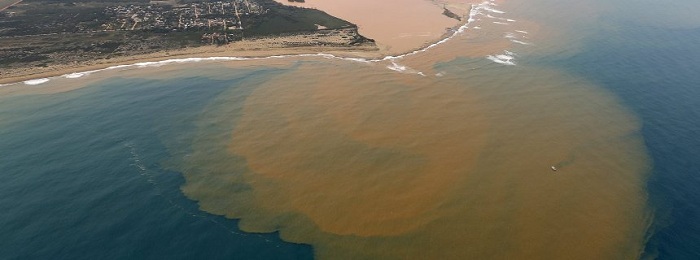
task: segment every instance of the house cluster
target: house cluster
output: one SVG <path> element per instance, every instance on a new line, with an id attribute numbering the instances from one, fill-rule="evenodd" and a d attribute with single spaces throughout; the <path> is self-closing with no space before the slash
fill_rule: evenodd
<path id="1" fill-rule="evenodd" d="M 238 30 L 243 29 L 245 18 L 264 14 L 264 8 L 254 0 L 233 0 L 231 1 L 201 2 L 196 2 L 178 5 L 161 4 L 157 2 L 140 5 L 120 5 L 107 7 L 103 13 L 112 19 L 102 25 L 104 30 L 141 30 L 164 31 L 219 31 Z"/>

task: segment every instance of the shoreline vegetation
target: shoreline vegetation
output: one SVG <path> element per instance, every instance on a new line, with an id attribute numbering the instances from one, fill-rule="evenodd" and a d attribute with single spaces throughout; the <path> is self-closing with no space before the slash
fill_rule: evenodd
<path id="1" fill-rule="evenodd" d="M 160 1 L 138 0 L 25 0 L 0 12 L 0 85 L 35 78 L 57 76 L 63 74 L 107 67 L 132 62 L 150 61 L 187 56 L 219 55 L 234 56 L 261 56 L 270 53 L 276 54 L 315 51 L 372 51 L 376 49 L 374 41 L 359 34 L 356 25 L 319 10 L 286 6 L 271 0 L 178 0 Z"/>
<path id="2" fill-rule="evenodd" d="M 123 52 L 118 55 L 86 55 L 82 52 L 74 56 L 62 54 L 58 57 L 52 57 L 45 59 L 29 59 L 25 62 L 17 62 L 9 65 L 0 57 L 0 84 L 5 85 L 40 79 L 104 69 L 111 67 L 146 62 L 157 62 L 175 59 L 223 57 L 250 58 L 262 58 L 272 56 L 310 54 L 324 53 L 347 58 L 379 59 L 392 55 L 402 55 L 424 49 L 453 35 L 458 27 L 465 25 L 461 23 L 451 28 L 447 28 L 436 41 L 427 42 L 409 51 L 390 52 L 377 46 L 374 41 L 359 34 L 357 26 L 315 9 L 285 6 L 268 0 L 260 0 L 262 7 L 271 6 L 285 10 L 313 10 L 313 15 L 325 15 L 331 17 L 331 23 L 327 22 L 329 18 L 321 16 L 325 24 L 314 24 L 316 30 L 295 30 L 291 28 L 270 33 L 258 33 L 266 27 L 276 23 L 267 24 L 253 21 L 253 30 L 239 30 L 238 33 L 252 35 L 227 42 L 229 38 L 224 38 L 225 44 L 216 43 L 214 37 L 206 38 L 212 40 L 211 44 L 198 44 L 167 48 L 151 47 L 144 51 L 142 45 L 138 50 L 131 52 Z M 0 42 L 10 43 L 0 45 L 10 47 L 0 47 L 0 54 L 25 42 L 27 38 L 48 38 L 48 42 L 54 37 L 64 37 L 60 34 L 52 35 L 0 36 Z M 128 34 L 130 32 L 91 32 L 82 34 L 89 38 L 111 37 L 118 33 Z M 81 33 L 70 33 L 69 37 Z M 247 0 L 238 0 L 244 4 Z M 269 12 L 269 8 L 260 13 Z M 245 22 L 246 18 L 239 21 Z M 236 36 L 234 31 L 231 35 Z M 33 0 L 38 2 L 43 0 Z M 206 30 L 203 35 L 207 35 Z"/>
<path id="3" fill-rule="evenodd" d="M 75 73 L 104 69 L 109 67 L 146 62 L 157 62 L 171 59 L 192 58 L 228 57 L 257 58 L 281 55 L 289 55 L 323 53 L 359 58 L 377 58 L 382 57 L 374 44 L 368 44 L 349 46 L 303 46 L 295 46 L 286 43 L 290 39 L 296 39 L 300 36 L 276 36 L 242 41 L 220 46 L 209 46 L 189 47 L 171 50 L 165 50 L 143 54 L 132 55 L 64 63 L 57 63 L 46 66 L 33 66 L 4 69 L 0 72 L 0 84 L 8 84 L 19 83 L 29 80 L 54 77 Z"/>
<path id="4" fill-rule="evenodd" d="M 394 1 L 358 0 L 335 0 L 331 1 L 317 0 L 307 0 L 303 3 L 291 2 L 284 0 L 274 0 L 279 3 L 291 6 L 317 9 L 339 18 L 349 21 L 357 25 L 360 34 L 375 40 L 379 49 L 388 55 L 411 52 L 419 46 L 423 46 L 439 41 L 447 28 L 454 28 L 464 23 L 448 16 L 443 10 L 447 9 L 453 13 L 466 18 L 470 11 L 472 5 L 479 5 L 480 1 L 470 0 L 403 0 L 399 2 Z"/>

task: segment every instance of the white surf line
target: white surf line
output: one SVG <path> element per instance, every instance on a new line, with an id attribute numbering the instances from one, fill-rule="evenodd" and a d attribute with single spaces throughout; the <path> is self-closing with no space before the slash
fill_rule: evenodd
<path id="1" fill-rule="evenodd" d="M 453 31 L 451 35 L 439 41 L 429 45 L 421 49 L 416 50 L 411 52 L 399 55 L 393 56 L 387 56 L 381 59 L 369 60 L 373 62 L 399 59 L 410 56 L 427 51 L 448 41 L 452 39 L 466 30 L 472 22 L 476 21 L 476 16 L 484 13 L 480 12 L 487 9 L 489 5 L 496 5 L 491 1 L 485 1 L 480 4 L 476 5 L 472 5 L 467 22 Z"/>
<path id="2" fill-rule="evenodd" d="M 520 39 L 527 39 L 527 36 L 523 35 L 518 35 L 512 32 L 508 32 L 504 34 L 504 38 L 509 39 L 511 42 L 516 43 L 523 45 L 532 45 L 532 43 L 527 42 L 519 40 Z"/>
<path id="3" fill-rule="evenodd" d="M 504 54 L 492 55 L 488 55 L 486 58 L 496 63 L 513 66 L 517 64 L 513 61 L 517 55 L 516 53 L 506 50 L 504 50 Z"/>
<path id="4" fill-rule="evenodd" d="M 521 41 L 513 39 L 510 39 L 511 42 L 517 43 L 523 45 L 532 45 L 532 43 Z"/>
<path id="5" fill-rule="evenodd" d="M 365 63 L 370 63 L 370 60 L 359 58 L 341 57 L 330 54 L 322 53 L 318 53 L 314 54 L 277 55 L 261 57 L 215 57 L 193 58 L 186 58 L 170 59 L 158 61 L 141 62 L 111 66 L 101 69 L 78 72 L 70 73 L 52 77 L 27 80 L 21 82 L 6 84 L 1 86 L 15 85 L 14 84 L 22 83 L 26 85 L 39 85 L 48 82 L 52 79 L 56 78 L 77 79 L 94 73 L 119 69 L 121 69 L 155 67 L 160 67 L 165 65 L 214 61 L 244 61 L 255 60 L 278 59 L 301 57 L 319 57 Z"/>
<path id="6" fill-rule="evenodd" d="M 496 6 L 493 0 L 489 0 L 476 5 L 472 4 L 470 12 L 466 23 L 454 30 L 451 35 L 421 49 L 395 56 L 386 56 L 380 59 L 372 59 L 345 57 L 338 56 L 326 53 L 280 55 L 276 55 L 261 57 L 237 57 L 233 56 L 215 57 L 169 59 L 159 61 L 147 62 L 139 62 L 131 64 L 116 65 L 101 69 L 70 73 L 52 77 L 28 80 L 20 82 L 7 84 L 2 86 L 12 85 L 22 83 L 29 85 L 39 85 L 47 82 L 51 79 L 60 77 L 70 79 L 75 79 L 98 72 L 119 69 L 126 69 L 134 67 L 140 68 L 149 67 L 158 67 L 169 64 L 176 63 L 187 63 L 209 61 L 242 61 L 255 60 L 278 59 L 302 57 L 319 57 L 365 63 L 375 63 L 385 61 L 395 60 L 425 52 L 450 40 L 462 33 L 475 21 L 477 21 L 476 17 L 484 11 L 499 13 L 506 13 L 488 6 Z M 423 72 L 417 71 L 415 74 L 426 76 Z"/>
<path id="7" fill-rule="evenodd" d="M 84 73 L 72 73 L 63 75 L 63 77 L 70 79 L 79 78 L 85 75 L 86 75 L 87 72 L 82 72 Z"/>
<path id="8" fill-rule="evenodd" d="M 510 22 L 514 22 L 517 20 L 513 19 L 505 18 L 493 16 L 494 15 L 487 14 L 486 17 L 492 19 L 496 19 L 502 21 Z"/>
<path id="9" fill-rule="evenodd" d="M 401 65 L 392 60 L 390 65 L 387 66 L 388 69 L 398 72 L 403 73 L 416 74 L 424 77 L 426 76 L 423 72 L 419 71 L 416 70 L 404 65 Z"/>
<path id="10" fill-rule="evenodd" d="M 506 55 L 500 54 L 498 55 L 488 55 L 487 58 L 488 59 L 494 62 L 505 65 L 512 65 L 510 66 L 517 65 L 512 61 L 513 59 L 513 57 Z"/>
<path id="11" fill-rule="evenodd" d="M 47 78 L 41 78 L 37 79 L 34 79 L 23 81 L 24 84 L 29 85 L 37 85 L 45 83 L 49 81 L 51 79 Z"/>
<path id="12" fill-rule="evenodd" d="M 397 64 L 396 60 L 421 53 L 425 52 L 435 47 L 445 43 L 467 30 L 471 24 L 475 21 L 477 15 L 484 14 L 480 11 L 490 9 L 488 6 L 495 6 L 492 0 L 490 1 L 485 1 L 480 4 L 476 5 L 471 5 L 471 7 L 468 18 L 466 23 L 462 25 L 452 32 L 452 34 L 439 41 L 429 45 L 421 49 L 416 50 L 411 52 L 399 55 L 393 56 L 387 56 L 381 59 L 368 60 L 371 62 L 390 61 L 393 63 L 386 67 L 390 69 L 399 72 L 405 72 L 407 67 Z M 418 71 L 414 73 L 423 76 L 427 76 L 422 72 Z M 502 12 L 502 11 L 491 9 L 498 12 Z"/>
<path id="13" fill-rule="evenodd" d="M 526 31 L 520 30 L 513 30 L 516 32 L 524 34 L 530 34 Z"/>
<path id="14" fill-rule="evenodd" d="M 519 37 L 514 34 L 514 33 L 508 32 L 504 34 L 504 38 L 510 39 L 514 39 Z"/>
<path id="15" fill-rule="evenodd" d="M 486 5 L 483 9 L 489 12 L 501 14 L 505 14 L 505 12 L 500 10 L 495 9 L 487 6 Z M 495 7 L 495 4 L 494 5 Z"/>

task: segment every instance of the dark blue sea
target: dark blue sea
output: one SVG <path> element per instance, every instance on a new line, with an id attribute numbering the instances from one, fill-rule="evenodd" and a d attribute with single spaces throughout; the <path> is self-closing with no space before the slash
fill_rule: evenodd
<path id="1" fill-rule="evenodd" d="M 218 81 L 197 77 L 168 80 L 111 79 L 94 86 L 62 94 L 8 98 L 2 98 L 2 118 L 7 120 L 0 130 L 0 224 L 0 258 L 6 259 L 312 259 L 312 251 L 309 246 L 286 243 L 280 240 L 277 234 L 248 234 L 238 230 L 236 221 L 202 212 L 194 201 L 187 199 L 178 188 L 185 182 L 181 174 L 166 169 L 160 163 L 169 156 L 157 135 L 183 134 L 206 103 L 226 89 L 272 72 L 256 71 L 237 73 L 227 80 Z"/>
<path id="2" fill-rule="evenodd" d="M 606 19 L 604 23 L 617 26 L 616 30 L 601 31 L 601 35 L 587 41 L 585 51 L 570 59 L 556 61 L 566 68 L 600 84 L 613 92 L 641 118 L 644 141 L 652 158 L 653 170 L 647 184 L 651 204 L 656 208 L 655 218 L 645 252 L 660 259 L 700 259 L 700 171 L 700 105 L 700 27 L 671 29 L 639 24 L 629 20 Z"/>

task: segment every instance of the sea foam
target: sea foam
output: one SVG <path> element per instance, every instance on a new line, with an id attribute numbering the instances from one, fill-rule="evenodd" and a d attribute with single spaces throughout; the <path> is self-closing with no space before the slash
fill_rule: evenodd
<path id="1" fill-rule="evenodd" d="M 80 72 L 76 73 L 72 73 L 63 75 L 63 77 L 70 79 L 73 79 L 82 77 L 86 75 L 88 73 L 86 72 Z"/>
<path id="2" fill-rule="evenodd" d="M 121 69 L 152 67 L 159 67 L 163 65 L 209 61 L 239 61 L 254 60 L 279 59 L 301 57 L 318 57 L 362 63 L 375 63 L 385 61 L 392 61 L 392 64 L 388 65 L 387 68 L 395 71 L 412 73 L 425 76 L 424 72 L 416 71 L 396 63 L 394 61 L 402 58 L 424 52 L 448 41 L 467 30 L 472 22 L 477 21 L 476 16 L 483 14 L 483 11 L 502 14 L 506 12 L 489 7 L 497 5 L 492 1 L 485 1 L 479 4 L 473 5 L 468 16 L 467 22 L 456 29 L 454 29 L 450 35 L 440 40 L 425 47 L 411 52 L 393 56 L 388 56 L 378 59 L 371 59 L 347 57 L 343 57 L 325 53 L 296 54 L 290 55 L 276 55 L 261 57 L 209 57 L 201 58 L 197 57 L 187 58 L 170 59 L 159 61 L 139 62 L 131 64 L 125 64 L 112 66 L 102 69 L 65 74 L 60 76 L 67 79 L 77 79 L 96 72 Z M 24 81 L 23 83 L 29 85 L 36 85 L 48 82 L 51 78 L 43 78 Z M 475 25 L 474 29 L 482 29 Z"/>
<path id="3" fill-rule="evenodd" d="M 486 58 L 494 62 L 505 65 L 516 65 L 514 61 L 516 54 L 510 51 L 506 50 L 503 52 L 506 54 L 488 55 Z"/>
<path id="4" fill-rule="evenodd" d="M 27 80 L 23 82 L 23 83 L 27 85 L 37 85 L 45 83 L 51 80 L 48 78 L 39 78 L 41 79 L 37 79 Z"/>
<path id="5" fill-rule="evenodd" d="M 532 45 L 532 43 L 522 41 L 513 39 L 512 39 L 509 41 L 523 45 Z"/>

